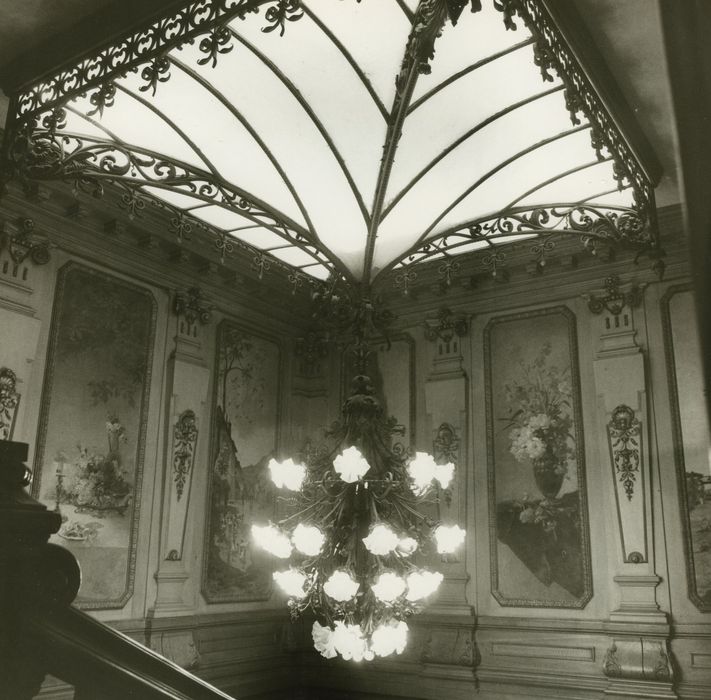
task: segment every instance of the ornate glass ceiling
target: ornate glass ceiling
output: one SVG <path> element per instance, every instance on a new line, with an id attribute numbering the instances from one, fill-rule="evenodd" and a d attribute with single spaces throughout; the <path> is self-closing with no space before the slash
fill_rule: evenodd
<path id="1" fill-rule="evenodd" d="M 27 179 L 65 179 L 100 194 L 106 181 L 122 188 L 125 207 L 142 209 L 149 201 L 170 212 L 171 228 L 179 239 L 198 226 L 209 230 L 223 256 L 239 246 L 251 252 L 259 271 L 286 264 L 292 277 L 341 278 L 368 285 L 383 271 L 535 236 L 564 232 L 642 246 L 654 244 L 652 191 L 646 176 L 540 1 L 501 0 L 202 0 L 23 90 L 16 96 L 14 121 L 8 130 L 8 151 L 15 171 Z"/>

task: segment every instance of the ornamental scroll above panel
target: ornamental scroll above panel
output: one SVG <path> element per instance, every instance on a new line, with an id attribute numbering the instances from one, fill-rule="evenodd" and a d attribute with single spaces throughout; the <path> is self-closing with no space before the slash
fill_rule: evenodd
<path id="1" fill-rule="evenodd" d="M 208 522 L 205 546 L 202 589 L 208 603 L 266 600 L 271 596 L 274 558 L 253 546 L 250 531 L 253 523 L 263 524 L 275 517 L 276 499 L 266 466 L 278 449 L 278 427 L 280 423 L 281 359 L 280 347 L 276 342 L 229 321 L 223 321 L 218 328 L 215 372 L 208 505 Z"/>
<path id="2" fill-rule="evenodd" d="M 688 592 L 691 600 L 700 611 L 711 612 L 711 463 L 709 447 L 711 440 L 708 429 L 700 346 L 699 342 L 693 293 L 690 286 L 669 287 L 661 301 L 668 377 L 670 392 L 674 448 L 680 496 L 680 507 L 684 532 Z"/>
<path id="3" fill-rule="evenodd" d="M 82 568 L 82 583 L 76 603 L 82 608 L 103 609 L 123 607 L 133 593 L 148 406 L 156 317 L 156 301 L 147 290 L 85 266 L 70 262 L 60 270 L 55 298 L 34 468 L 33 494 L 62 515 L 62 525 L 53 540 L 72 551 Z"/>
<path id="4" fill-rule="evenodd" d="M 592 581 L 575 316 L 568 308 L 561 306 L 494 318 L 486 326 L 484 336 L 491 575 L 492 594 L 502 606 L 583 608 L 592 597 Z"/>

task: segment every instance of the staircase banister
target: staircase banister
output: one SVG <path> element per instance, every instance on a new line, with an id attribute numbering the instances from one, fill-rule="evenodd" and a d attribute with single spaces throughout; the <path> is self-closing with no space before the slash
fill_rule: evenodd
<path id="1" fill-rule="evenodd" d="M 31 480 L 31 472 L 25 465 L 29 447 L 23 443 L 0 440 L 0 688 L 11 700 L 29 700 L 37 694 L 46 675 L 50 674 L 74 686 L 77 700 L 124 700 L 129 697 L 144 700 L 233 700 L 229 696 L 153 651 L 71 606 L 80 587 L 81 573 L 77 559 L 67 549 L 47 541 L 61 526 L 61 517 L 33 498 L 25 491 Z"/>

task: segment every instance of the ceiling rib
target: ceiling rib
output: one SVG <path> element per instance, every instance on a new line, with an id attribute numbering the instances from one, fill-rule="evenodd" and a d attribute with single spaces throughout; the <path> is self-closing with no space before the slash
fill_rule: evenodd
<path id="1" fill-rule="evenodd" d="M 407 112 L 408 116 L 425 102 L 443 89 L 457 80 L 482 67 L 498 59 L 506 56 L 518 50 L 534 43 L 534 38 L 530 38 L 489 56 L 455 73 L 434 87 L 411 104 Z"/>
<path id="2" fill-rule="evenodd" d="M 307 225 L 310 236 L 317 240 L 309 242 L 314 243 L 320 240 L 307 211 L 294 186 L 279 162 L 271 151 L 248 121 L 235 106 L 230 103 L 221 92 L 214 87 L 195 71 L 181 61 L 172 56 L 170 58 L 171 63 L 179 68 L 194 80 L 210 94 L 219 100 L 224 107 L 243 125 L 270 161 L 279 174 L 292 195 Z"/>
<path id="3" fill-rule="evenodd" d="M 370 285 L 375 244 L 388 184 L 402 128 L 417 80 L 421 71 L 425 69 L 436 38 L 441 32 L 447 17 L 447 6 L 443 3 L 420 2 L 414 17 L 411 31 L 406 44 L 401 70 L 396 80 L 396 90 L 390 115 L 383 154 L 378 174 L 372 210 L 372 220 L 369 228 L 363 267 L 362 280 L 366 286 Z"/>
<path id="4" fill-rule="evenodd" d="M 415 247 L 426 240 L 430 233 L 441 220 L 453 209 L 479 186 L 495 174 L 512 163 L 530 153 L 544 146 L 581 131 L 590 129 L 590 124 L 583 124 L 537 142 L 506 159 L 493 168 L 488 171 L 470 186 L 439 214 L 432 223 L 417 240 Z"/>
<path id="5" fill-rule="evenodd" d="M 232 35 L 266 65 L 291 93 L 311 120 L 328 146 L 347 180 L 351 190 L 365 221 L 367 226 L 370 222 L 370 216 L 362 196 L 343 158 L 334 143 L 330 135 L 296 86 L 279 70 L 275 64 L 251 43 L 230 27 Z"/>
<path id="6" fill-rule="evenodd" d="M 345 47 L 335 35 L 306 4 L 302 2 L 302 8 L 304 12 L 323 32 L 340 51 L 352 68 L 371 96 L 381 114 L 386 122 L 389 120 L 389 114 L 367 77 L 358 64 Z"/>
<path id="7" fill-rule="evenodd" d="M 604 162 L 609 162 L 612 158 L 609 156 L 601 160 L 596 159 L 585 164 L 576 166 L 560 173 L 543 181 L 520 195 L 514 200 L 501 210 L 506 211 L 512 208 L 518 203 L 535 192 L 553 183 L 570 175 L 584 170 Z"/>
<path id="8" fill-rule="evenodd" d="M 556 92 L 563 90 L 563 86 L 559 85 L 536 94 L 512 104 L 483 120 L 462 135 L 442 151 L 421 170 L 388 204 L 383 210 L 380 222 L 382 222 L 398 203 L 411 189 L 418 182 L 439 162 L 464 142 L 479 131 L 507 114 Z"/>

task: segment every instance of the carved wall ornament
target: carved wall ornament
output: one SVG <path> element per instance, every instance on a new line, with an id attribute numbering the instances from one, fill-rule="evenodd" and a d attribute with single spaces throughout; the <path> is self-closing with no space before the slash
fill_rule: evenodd
<path id="1" fill-rule="evenodd" d="M 17 377 L 15 372 L 3 366 L 0 370 L 0 440 L 11 440 L 13 432 L 15 417 L 20 398 L 20 394 L 16 391 Z"/>
<path id="2" fill-rule="evenodd" d="M 297 338 L 295 342 L 295 354 L 299 361 L 299 372 L 302 376 L 311 377 L 315 377 L 321 373 L 321 360 L 327 357 L 328 353 L 328 339 L 315 331 L 308 331 L 305 337 Z"/>
<path id="3" fill-rule="evenodd" d="M 647 683 L 661 683 L 668 684 L 673 680 L 674 674 L 670 659 L 671 653 L 667 647 L 667 641 L 657 638 L 632 637 L 623 639 L 615 639 L 607 650 L 603 662 L 603 673 L 609 678 L 630 681 L 643 681 Z M 658 697 L 672 697 L 665 694 Z"/>
<path id="4" fill-rule="evenodd" d="M 6 231 L 0 238 L 0 250 L 6 247 L 11 258 L 15 264 L 19 265 L 29 258 L 35 265 L 45 265 L 50 259 L 50 249 L 51 245 L 48 239 L 34 233 L 34 221 L 29 218 L 19 218 L 14 226 L 9 227 L 12 231 Z"/>
<path id="5" fill-rule="evenodd" d="M 433 443 L 435 460 L 438 462 L 451 462 L 457 465 L 459 456 L 460 441 L 455 427 L 450 424 L 445 422 L 440 425 L 438 429 Z"/>
<path id="6" fill-rule="evenodd" d="M 202 325 L 208 324 L 211 320 L 213 306 L 207 303 L 205 298 L 201 289 L 197 287 L 193 287 L 183 292 L 177 292 L 175 296 L 174 305 L 174 310 L 177 315 L 185 318 L 186 322 L 191 326 L 198 322 Z"/>
<path id="7" fill-rule="evenodd" d="M 626 293 L 620 289 L 620 279 L 617 275 L 613 275 L 606 278 L 604 283 L 605 287 L 605 296 L 601 297 L 597 297 L 593 294 L 586 294 L 582 296 L 588 303 L 589 310 L 594 314 L 600 314 L 605 311 L 614 316 L 619 316 L 625 307 L 634 308 L 638 307 L 641 303 L 643 298 L 643 292 L 646 285 L 633 285 Z"/>
<path id="8" fill-rule="evenodd" d="M 173 461 L 173 475 L 178 501 L 182 497 L 186 482 L 191 474 L 198 432 L 195 413 L 191 410 L 185 410 L 179 417 L 174 428 Z"/>
<path id="9" fill-rule="evenodd" d="M 621 674 L 621 667 L 617 655 L 618 650 L 617 646 L 614 642 L 607 650 L 603 662 L 603 671 L 606 676 L 611 677 L 619 677 Z"/>
<path id="10" fill-rule="evenodd" d="M 623 485 L 627 499 L 631 501 L 633 497 L 635 484 L 640 470 L 641 458 L 640 442 L 641 434 L 641 422 L 635 418 L 634 410 L 625 405 L 620 405 L 613 410 L 611 419 L 608 425 L 608 434 L 615 471 L 619 480 Z"/>
<path id="11" fill-rule="evenodd" d="M 454 336 L 461 337 L 465 336 L 468 332 L 468 324 L 464 315 L 455 315 L 449 308 L 443 307 L 439 310 L 437 317 L 425 320 L 425 337 L 432 342 L 438 339 L 448 343 L 452 340 Z"/>

